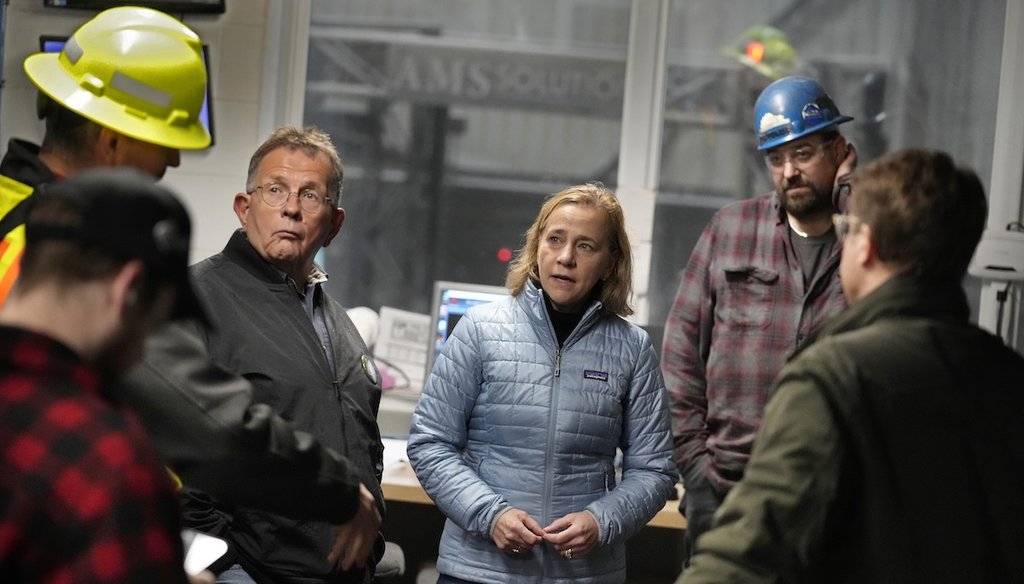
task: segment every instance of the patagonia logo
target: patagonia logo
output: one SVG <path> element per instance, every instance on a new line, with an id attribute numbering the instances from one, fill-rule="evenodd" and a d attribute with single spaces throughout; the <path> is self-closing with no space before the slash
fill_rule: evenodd
<path id="1" fill-rule="evenodd" d="M 589 379 L 603 381 L 608 381 L 608 374 L 607 372 L 592 370 L 584 370 L 583 375 L 585 379 Z"/>

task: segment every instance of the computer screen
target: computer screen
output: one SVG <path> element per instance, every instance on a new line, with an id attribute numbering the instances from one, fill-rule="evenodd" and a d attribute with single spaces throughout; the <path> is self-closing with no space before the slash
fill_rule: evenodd
<path id="1" fill-rule="evenodd" d="M 42 0 L 45 7 L 101 10 L 117 6 L 130 5 L 142 6 L 156 9 L 169 13 L 205 13 L 222 14 L 226 11 L 225 0 L 135 0 L 131 1 L 121 0 Z"/>
<path id="2" fill-rule="evenodd" d="M 433 366 L 434 360 L 458 322 L 470 307 L 503 299 L 510 294 L 505 287 L 448 281 L 435 281 L 432 304 L 432 336 L 427 357 L 427 375 Z"/>
<path id="3" fill-rule="evenodd" d="M 200 120 L 211 136 L 211 147 L 214 142 L 214 133 L 213 118 L 211 106 L 212 102 L 212 93 L 211 89 L 212 83 L 209 77 L 209 46 L 204 44 L 203 49 L 204 64 L 208 73 L 208 77 L 205 96 L 200 113 Z M 40 51 L 45 52 L 59 53 L 63 49 L 68 37 L 44 35 L 40 37 Z"/>

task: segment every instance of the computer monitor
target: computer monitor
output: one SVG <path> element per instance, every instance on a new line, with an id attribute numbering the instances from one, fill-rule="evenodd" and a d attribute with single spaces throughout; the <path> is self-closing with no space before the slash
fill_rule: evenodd
<path id="1" fill-rule="evenodd" d="M 214 142 L 214 135 L 213 116 L 211 107 L 212 101 L 212 82 L 209 78 L 209 45 L 203 44 L 203 57 L 208 76 L 206 88 L 206 92 L 200 113 L 200 121 L 209 133 L 211 137 L 211 147 Z M 68 37 L 47 35 L 43 35 L 39 37 L 40 51 L 45 52 L 58 53 L 62 51 Z"/>
<path id="2" fill-rule="evenodd" d="M 469 308 L 476 305 L 497 301 L 510 295 L 506 287 L 447 281 L 436 281 L 434 285 L 432 304 L 432 338 L 428 350 L 426 372 L 428 376 L 436 357 L 458 322 Z"/>
<path id="3" fill-rule="evenodd" d="M 157 9 L 167 13 L 192 13 L 223 14 L 226 8 L 224 0 L 134 0 L 130 2 L 123 0 L 43 0 L 44 6 L 54 8 L 64 8 L 94 10 L 101 10 L 113 7 L 127 5 L 135 5 Z"/>

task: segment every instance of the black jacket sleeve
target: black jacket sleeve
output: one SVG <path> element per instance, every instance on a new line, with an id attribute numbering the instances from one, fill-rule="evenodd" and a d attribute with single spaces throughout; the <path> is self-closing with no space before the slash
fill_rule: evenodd
<path id="1" fill-rule="evenodd" d="M 340 524 L 354 516 L 358 502 L 358 484 L 347 459 L 319 443 L 311 434 L 297 430 L 266 404 L 253 403 L 251 383 L 212 363 L 194 325 L 183 323 L 169 323 L 148 339 L 144 361 L 127 374 L 115 397 L 137 413 L 163 459 L 186 486 L 206 491 L 227 503 L 254 507 L 298 519 L 310 519 Z"/>

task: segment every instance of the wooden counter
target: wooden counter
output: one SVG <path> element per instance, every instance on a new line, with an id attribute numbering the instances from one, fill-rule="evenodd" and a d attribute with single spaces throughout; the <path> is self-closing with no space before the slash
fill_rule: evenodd
<path id="1" fill-rule="evenodd" d="M 382 487 L 386 500 L 409 503 L 432 505 L 433 503 L 422 488 L 408 462 L 403 461 L 389 463 L 385 468 L 382 483 Z M 678 510 L 679 499 L 669 499 L 665 505 L 647 525 L 653 527 L 676 529 L 685 529 L 686 521 Z M 683 487 L 677 486 L 677 491 L 681 497 Z"/>

